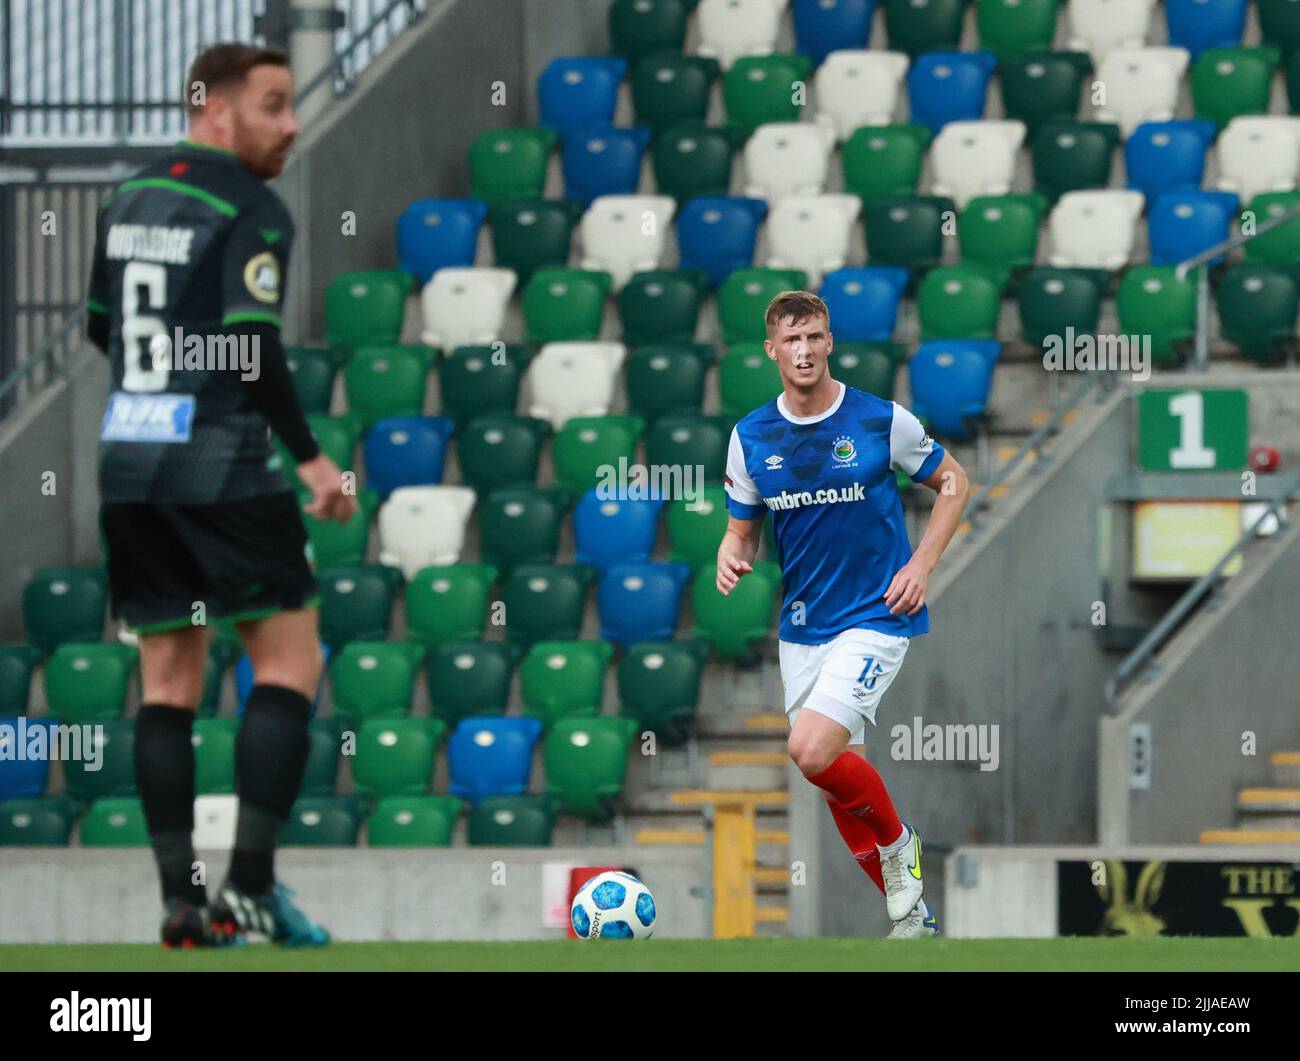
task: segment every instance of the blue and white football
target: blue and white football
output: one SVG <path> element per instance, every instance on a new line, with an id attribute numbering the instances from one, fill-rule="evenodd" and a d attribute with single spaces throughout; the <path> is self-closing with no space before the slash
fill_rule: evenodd
<path id="1" fill-rule="evenodd" d="M 576 893 L 571 906 L 571 919 L 574 930 L 580 939 L 645 939 L 652 935 L 656 919 L 656 905 L 652 895 L 644 883 L 632 875 L 617 871 L 606 871 L 588 880 Z"/>

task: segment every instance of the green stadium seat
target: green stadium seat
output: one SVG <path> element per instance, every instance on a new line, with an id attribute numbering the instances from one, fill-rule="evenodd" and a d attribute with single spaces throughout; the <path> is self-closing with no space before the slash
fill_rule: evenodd
<path id="1" fill-rule="evenodd" d="M 1031 195 L 978 196 L 969 202 L 958 218 L 958 230 L 963 265 L 980 267 L 1002 287 L 1011 273 L 1032 267 L 1036 258 L 1039 227 L 1047 202 L 1040 196 Z"/>
<path id="2" fill-rule="evenodd" d="M 513 571 L 502 587 L 500 597 L 504 605 L 506 634 L 511 641 L 529 645 L 539 640 L 575 640 L 580 636 L 587 590 L 593 577 L 592 569 L 584 565 L 521 565 Z"/>
<path id="3" fill-rule="evenodd" d="M 1109 185 L 1113 154 L 1120 141 L 1119 125 L 1106 122 L 1052 121 L 1042 126 L 1032 142 L 1031 153 L 1036 189 L 1053 201 L 1066 192 L 1091 188 L 1103 188 Z"/>
<path id="4" fill-rule="evenodd" d="M 363 810 L 361 802 L 352 796 L 303 796 L 294 803 L 288 820 L 278 836 L 278 845 L 282 847 L 357 847 Z"/>
<path id="5" fill-rule="evenodd" d="M 620 458 L 630 464 L 634 462 L 636 443 L 645 426 L 642 418 L 634 416 L 605 416 L 601 417 L 573 417 L 557 432 L 553 443 L 552 456 L 557 481 L 580 495 L 600 481 L 605 468 L 618 469 Z"/>
<path id="6" fill-rule="evenodd" d="M 560 489 L 543 490 L 530 488 L 504 488 L 493 492 L 477 507 L 482 558 L 507 575 L 519 563 L 549 563 L 554 560 L 559 541 L 560 527 L 567 505 L 568 493 Z"/>
<path id="7" fill-rule="evenodd" d="M 365 425 L 360 416 L 350 411 L 343 414 L 333 416 L 314 414 L 306 416 L 307 422 L 322 451 L 343 470 L 353 469 L 356 447 Z M 291 484 L 298 481 L 292 473 L 293 465 L 292 459 L 277 438 L 276 445 L 280 450 Z"/>
<path id="8" fill-rule="evenodd" d="M 708 642 L 700 640 L 640 642 L 627 650 L 619 664 L 618 679 L 621 714 L 635 722 L 638 730 L 652 730 L 658 739 L 671 746 L 683 744 L 689 739 L 698 704 L 702 671 L 709 654 Z"/>
<path id="9" fill-rule="evenodd" d="M 24 588 L 22 605 L 24 624 L 28 642 L 47 655 L 64 642 L 93 642 L 99 640 L 103 631 L 108 600 L 108 583 L 105 569 L 95 565 L 46 566 L 38 569 Z"/>
<path id="10" fill-rule="evenodd" d="M 557 799 L 568 812 L 595 821 L 606 821 L 614 815 L 618 798 L 625 784 L 629 747 L 637 732 L 635 720 L 623 717 L 563 718 L 553 725 L 544 743 L 543 754 L 547 780 L 547 793 Z"/>
<path id="11" fill-rule="evenodd" d="M 651 270 L 634 274 L 619 294 L 619 309 L 622 326 L 622 341 L 629 346 L 662 343 L 691 343 L 697 326 L 703 296 L 707 288 L 707 274 L 699 270 Z"/>
<path id="12" fill-rule="evenodd" d="M 444 643 L 476 639 L 481 636 L 486 618 L 489 592 L 497 577 L 496 569 L 487 564 L 462 563 L 453 565 L 426 568 L 418 572 L 405 586 L 405 616 L 410 637 L 429 649 Z"/>
<path id="13" fill-rule="evenodd" d="M 339 566 L 361 565 L 365 562 L 369 546 L 371 528 L 379 502 L 378 496 L 370 489 L 364 488 L 357 491 L 358 509 L 345 524 L 334 520 L 323 520 L 304 513 L 303 521 L 308 537 L 310 558 L 317 571 Z"/>
<path id="14" fill-rule="evenodd" d="M 1137 266 L 1126 273 L 1116 293 L 1116 305 L 1120 334 L 1131 336 L 1150 336 L 1153 363 L 1157 366 L 1175 365 L 1183 359 L 1177 345 L 1187 343 L 1194 337 L 1196 324 L 1196 284 L 1194 275 L 1178 281 L 1174 266 Z"/>
<path id="15" fill-rule="evenodd" d="M 442 414 L 455 420 L 458 429 L 477 416 L 495 414 L 512 415 L 516 407 L 520 382 L 527 359 L 524 347 L 503 345 L 495 352 L 492 346 L 463 346 L 454 350 L 439 364 L 439 386 Z"/>
<path id="16" fill-rule="evenodd" d="M 372 847 L 451 847 L 456 823 L 462 811 L 462 801 L 453 795 L 389 797 L 379 800 L 366 822 L 367 842 Z"/>
<path id="17" fill-rule="evenodd" d="M 981 0 L 977 5 L 977 22 L 981 49 L 995 54 L 1001 61 L 1027 52 L 1051 50 L 1056 28 L 1058 12 L 1058 0 Z"/>
<path id="18" fill-rule="evenodd" d="M 90 644 L 69 643 L 59 647 L 46 663 L 44 675 L 49 712 L 62 723 L 71 724 L 120 717 L 124 711 L 128 685 L 138 658 L 136 647 L 120 643 Z"/>
<path id="19" fill-rule="evenodd" d="M 718 549 L 729 521 L 724 488 L 719 485 L 708 485 L 703 487 L 698 496 L 692 499 L 678 498 L 671 501 L 666 508 L 666 520 L 671 561 L 686 563 L 695 569 L 716 565 Z"/>
<path id="20" fill-rule="evenodd" d="M 444 643 L 430 652 L 426 664 L 426 678 L 433 715 L 442 719 L 453 729 L 464 718 L 479 716 L 498 716 L 504 714 L 508 704 L 513 671 L 522 651 L 520 646 L 507 641 L 461 641 Z"/>
<path id="21" fill-rule="evenodd" d="M 80 804 L 88 805 L 100 799 L 110 797 L 129 797 L 137 795 L 134 749 L 135 723 L 133 719 L 97 719 L 95 724 L 103 729 L 92 730 L 98 742 L 98 769 L 89 769 L 94 763 L 83 754 L 82 758 L 62 762 L 65 795 Z"/>
<path id="22" fill-rule="evenodd" d="M 536 481 L 541 445 L 551 428 L 546 421 L 536 418 L 495 414 L 473 418 L 456 437 L 459 467 L 464 481 L 481 496 L 501 487 L 533 485 Z"/>
<path id="23" fill-rule="evenodd" d="M 565 718 L 576 717 L 589 718 L 599 714 L 603 697 L 605 674 L 614 652 L 612 643 L 596 640 L 549 640 L 534 642 L 519 668 L 524 716 L 539 718 L 548 727 Z"/>
<path id="24" fill-rule="evenodd" d="M 922 342 L 934 339 L 995 339 L 1001 303 L 999 286 L 981 269 L 964 265 L 935 268 L 927 274 L 918 289 L 917 302 Z"/>
<path id="25" fill-rule="evenodd" d="M 680 415 L 666 415 L 656 420 L 646 437 L 646 460 L 648 465 L 673 468 L 702 468 L 702 482 L 717 483 L 722 482 L 730 438 L 729 426 L 719 417 Z"/>
<path id="26" fill-rule="evenodd" d="M 321 640 L 336 652 L 352 641 L 383 641 L 388 637 L 394 597 L 402 582 L 400 569 L 380 564 L 332 566 L 318 571 L 319 625 Z"/>
<path id="27" fill-rule="evenodd" d="M 932 134 L 928 127 L 915 124 L 897 124 L 878 127 L 859 127 L 842 146 L 841 154 L 844 176 L 844 191 L 860 196 L 865 208 L 882 199 L 915 195 Z"/>
<path id="28" fill-rule="evenodd" d="M 352 726 L 374 718 L 409 716 L 412 706 L 416 676 L 424 651 L 420 645 L 410 642 L 358 640 L 348 644 L 332 657 L 329 667 L 334 715 Z"/>
<path id="29" fill-rule="evenodd" d="M 299 793 L 300 797 L 331 795 L 336 793 L 343 727 L 342 719 L 330 717 L 325 719 L 315 718 L 308 725 L 308 757 L 303 780 Z"/>
<path id="30" fill-rule="evenodd" d="M 286 361 L 292 376 L 296 396 L 304 413 L 326 414 L 330 412 L 335 380 L 338 369 L 335 353 L 327 348 L 303 347 L 293 347 L 286 350 Z"/>
<path id="31" fill-rule="evenodd" d="M 219 635 L 210 642 L 208 658 L 205 664 L 203 689 L 196 713 L 198 717 L 214 717 L 220 713 L 225 677 L 228 670 L 236 661 L 242 653 L 242 647 L 238 640 L 229 640 Z"/>
<path id="32" fill-rule="evenodd" d="M 885 24 L 889 50 L 906 52 L 913 59 L 927 51 L 955 50 L 959 47 L 967 0 L 883 0 Z"/>
<path id="33" fill-rule="evenodd" d="M 1300 216 L 1276 227 L 1245 243 L 1245 260 L 1252 264 L 1265 265 L 1288 272 L 1300 284 Z M 1249 214 L 1258 226 L 1300 205 L 1300 191 L 1283 191 L 1258 194 L 1251 200 L 1242 215 Z"/>
<path id="34" fill-rule="evenodd" d="M 611 52 L 626 59 L 631 67 L 644 57 L 662 51 L 681 52 L 685 36 L 688 16 L 692 6 L 682 0 L 613 0 L 608 9 L 608 18 Z"/>
<path id="35" fill-rule="evenodd" d="M 914 276 L 937 265 L 942 258 L 945 222 L 956 219 L 955 203 L 947 197 L 925 196 L 901 196 L 874 201 L 864 209 L 864 225 L 866 234 L 869 266 L 895 266 L 907 269 Z"/>
<path id="36" fill-rule="evenodd" d="M 699 412 L 703 401 L 707 366 L 688 348 L 655 345 L 638 348 L 628 359 L 625 379 L 630 412 L 651 421 L 660 416 L 673 413 L 693 414 Z"/>
<path id="37" fill-rule="evenodd" d="M 703 122 L 707 113 L 712 85 L 721 71 L 717 60 L 701 56 L 660 53 L 643 59 L 633 67 L 629 81 L 635 124 L 650 128 L 657 134 L 683 121 Z"/>
<path id="38" fill-rule="evenodd" d="M 682 122 L 662 131 L 656 138 L 650 152 L 657 192 L 675 198 L 679 204 L 696 197 L 720 197 L 729 195 L 735 153 L 744 142 L 744 131 L 737 125 L 707 126 L 702 122 Z"/>
<path id="39" fill-rule="evenodd" d="M 499 204 L 491 210 L 489 222 L 492 235 L 495 265 L 512 269 L 517 273 L 519 289 L 525 289 L 534 273 L 543 267 L 564 268 L 569 260 L 573 230 L 582 212 L 582 204 L 574 200 L 555 200 L 529 199 Z"/>
<path id="40" fill-rule="evenodd" d="M 695 621 L 693 636 L 706 639 L 720 658 L 727 660 L 753 660 L 757 653 L 757 643 L 771 636 L 776 597 L 780 587 L 780 572 L 776 564 L 760 562 L 753 565 L 753 571 L 741 579 L 729 595 L 724 597 L 715 587 L 716 572 L 705 568 L 696 573 L 692 587 L 692 602 Z"/>
<path id="41" fill-rule="evenodd" d="M 85 847 L 142 847 L 151 845 L 142 805 L 139 799 L 131 797 L 101 799 L 95 802 L 80 823 L 79 832 L 79 843 Z"/>
<path id="42" fill-rule="evenodd" d="M 1024 122 L 1027 129 L 1027 140 L 1031 143 L 1044 125 L 1054 121 L 1073 121 L 1078 113 L 1084 78 L 1092 68 L 1090 57 L 1084 52 L 1054 52 L 1047 51 L 1021 54 L 1003 59 L 999 65 L 999 75 L 1006 117 Z"/>
<path id="43" fill-rule="evenodd" d="M 611 291 L 612 279 L 610 274 L 602 271 L 547 267 L 533 273 L 521 295 L 521 309 L 524 317 L 527 342 L 537 345 L 566 340 L 587 341 L 598 339 L 600 333 L 605 301 Z"/>
<path id="44" fill-rule="evenodd" d="M 468 821 L 468 841 L 471 846 L 550 846 L 555 822 L 555 813 L 549 801 L 543 797 L 525 796 L 492 797 L 484 800 L 471 810 Z"/>
<path id="45" fill-rule="evenodd" d="M 326 289 L 324 303 L 326 341 L 332 346 L 341 346 L 353 351 L 361 346 L 390 345 L 398 342 L 403 324 L 406 299 L 413 286 L 413 279 L 404 271 L 394 269 L 353 271 L 338 274 Z"/>
<path id="46" fill-rule="evenodd" d="M 1214 121 L 1221 130 L 1232 118 L 1247 114 L 1262 114 L 1268 111 L 1273 76 L 1281 57 L 1278 47 L 1266 45 L 1254 48 L 1222 48 L 1210 49 L 1202 53 L 1190 70 L 1190 89 L 1196 116 Z"/>
<path id="47" fill-rule="evenodd" d="M 424 346 L 407 345 L 386 347 L 368 347 L 357 350 L 344 368 L 345 388 L 349 410 L 358 416 L 367 431 L 378 420 L 390 417 L 418 416 L 423 414 L 428 374 L 436 356 L 432 350 Z"/>
<path id="48" fill-rule="evenodd" d="M 834 343 L 828 362 L 831 375 L 845 384 L 889 400 L 893 400 L 897 371 L 902 359 L 901 349 L 892 340 Z"/>
<path id="49" fill-rule="evenodd" d="M 1223 336 L 1238 345 L 1243 355 L 1260 363 L 1276 363 L 1294 343 L 1297 332 L 1297 284 L 1291 275 L 1266 266 L 1243 263 L 1230 269 L 1221 279 L 1217 291 L 1217 304 Z"/>
<path id="50" fill-rule="evenodd" d="M 1018 295 L 1022 339 L 1035 347 L 1041 347 L 1048 336 L 1063 336 L 1070 327 L 1077 335 L 1096 334 L 1100 312 L 1102 287 L 1088 270 L 1041 267 L 1031 270 L 1019 284 Z"/>
<path id="51" fill-rule="evenodd" d="M 781 393 L 783 385 L 778 365 L 768 356 L 761 342 L 744 342 L 733 346 L 719 361 L 719 383 L 723 415 L 735 421 L 767 403 Z"/>
<path id="52" fill-rule="evenodd" d="M 357 732 L 355 754 L 351 759 L 354 787 L 357 794 L 370 797 L 405 795 L 421 795 L 427 793 L 431 783 L 437 749 L 446 731 L 446 725 L 437 718 L 404 717 L 370 719 L 362 723 Z"/>
<path id="53" fill-rule="evenodd" d="M 800 85 L 805 86 L 814 66 L 809 56 L 790 54 L 765 55 L 738 58 L 722 77 L 722 93 L 728 121 L 740 125 L 748 136 L 760 125 L 772 122 L 791 122 L 800 120 L 801 99 L 807 92 L 799 93 Z"/>
<path id="54" fill-rule="evenodd" d="M 1298 50 L 1288 58 L 1286 70 L 1286 81 L 1288 98 L 1292 114 L 1300 114 L 1300 50 Z"/>
<path id="55" fill-rule="evenodd" d="M 235 718 L 222 717 L 195 720 L 191 741 L 194 749 L 195 759 L 195 794 L 230 794 L 235 792 L 235 749 L 240 720 Z"/>
<path id="56" fill-rule="evenodd" d="M 32 674 L 41 657 L 41 651 L 34 646 L 23 643 L 0 644 L 0 717 L 10 717 L 27 714 Z"/>
<path id="57" fill-rule="evenodd" d="M 488 129 L 482 132 L 470 147 L 468 156 L 470 195 L 493 206 L 512 200 L 538 198 L 543 194 L 550 155 L 558 140 L 555 130 L 541 127 Z"/>
<path id="58" fill-rule="evenodd" d="M 782 291 L 803 289 L 807 283 L 807 274 L 798 270 L 756 268 L 734 270 L 720 286 L 717 296 L 717 308 L 722 330 L 722 340 L 728 347 L 741 342 L 763 341 L 766 337 L 765 313 L 770 300 Z"/>
<path id="59" fill-rule="evenodd" d="M 69 800 L 59 797 L 8 800 L 0 803 L 0 847 L 29 846 L 68 846 L 76 809 Z"/>
<path id="60" fill-rule="evenodd" d="M 1282 54 L 1294 58 L 1300 51 L 1300 13 L 1297 12 L 1295 0 L 1256 0 L 1261 34 L 1265 42 L 1278 48 Z"/>

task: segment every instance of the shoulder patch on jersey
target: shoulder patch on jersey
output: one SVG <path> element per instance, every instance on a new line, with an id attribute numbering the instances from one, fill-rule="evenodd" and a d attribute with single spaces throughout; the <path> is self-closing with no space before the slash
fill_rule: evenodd
<path id="1" fill-rule="evenodd" d="M 253 297 L 264 303 L 274 303 L 279 300 L 281 285 L 280 268 L 275 256 L 267 250 L 251 257 L 244 269 L 244 280 L 246 288 Z"/>

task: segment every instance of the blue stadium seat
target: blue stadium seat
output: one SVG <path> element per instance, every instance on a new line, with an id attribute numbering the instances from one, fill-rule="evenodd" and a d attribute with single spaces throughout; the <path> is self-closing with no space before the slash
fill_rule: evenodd
<path id="1" fill-rule="evenodd" d="M 597 607 L 600 618 L 602 639 L 615 642 L 624 648 L 641 641 L 674 639 L 683 593 L 692 573 L 689 565 L 682 563 L 625 563 L 611 566 L 605 572 L 597 588 Z"/>
<path id="2" fill-rule="evenodd" d="M 1188 186 L 1198 187 L 1203 179 L 1207 150 L 1217 134 L 1214 122 L 1203 119 L 1145 123 L 1139 125 L 1125 142 L 1124 151 L 1128 187 L 1143 193 L 1149 205 L 1164 192 Z"/>
<path id="3" fill-rule="evenodd" d="M 767 214 L 767 204 L 761 199 L 740 197 L 703 197 L 690 200 L 678 216 L 676 223 L 681 269 L 702 269 L 715 287 L 720 285 L 734 270 L 751 267 L 759 228 Z"/>
<path id="4" fill-rule="evenodd" d="M 877 0 L 793 0 L 792 7 L 796 51 L 809 56 L 819 66 L 831 51 L 848 49 L 866 49 L 869 45 L 872 20 L 877 6 Z"/>
<path id="5" fill-rule="evenodd" d="M 657 537 L 659 516 L 665 502 L 659 499 L 600 499 L 595 488 L 591 488 L 582 498 L 573 511 L 573 527 L 576 544 L 576 563 L 592 565 L 602 571 L 616 563 L 643 563 L 648 561 Z"/>
<path id="6" fill-rule="evenodd" d="M 1241 42 L 1245 27 L 1247 0 L 1165 0 L 1164 4 L 1167 24 L 1169 45 L 1186 49 L 1194 62 L 1206 49 L 1237 47 Z"/>
<path id="7" fill-rule="evenodd" d="M 461 721 L 449 739 L 448 754 L 450 775 L 449 792 L 474 804 L 492 796 L 522 794 L 528 789 L 534 749 L 542 733 L 543 724 L 539 719 L 526 717 L 471 717 Z"/>
<path id="8" fill-rule="evenodd" d="M 245 713 L 248 699 L 254 684 L 254 678 L 252 665 L 247 653 L 241 653 L 236 663 L 235 669 L 237 700 L 237 715 L 241 718 Z M 319 707 L 320 691 L 324 684 L 329 670 L 328 666 L 332 652 L 330 646 L 322 642 L 321 647 L 323 663 L 320 682 L 311 704 L 309 718 L 314 718 Z"/>
<path id="9" fill-rule="evenodd" d="M 448 417 L 391 417 L 376 422 L 367 435 L 364 444 L 364 456 L 367 485 L 385 499 L 395 489 L 405 486 L 440 484 L 442 480 L 447 444 L 454 430 L 454 421 Z"/>
<path id="10" fill-rule="evenodd" d="M 978 120 L 983 117 L 988 83 L 997 63 L 996 57 L 992 53 L 976 51 L 972 52 L 927 52 L 918 57 L 908 72 L 907 80 L 912 122 L 928 126 L 936 134 L 947 122 L 961 120 Z"/>
<path id="11" fill-rule="evenodd" d="M 651 140 L 651 131 L 643 127 L 621 128 L 605 125 L 590 125 L 565 140 L 562 152 L 562 167 L 567 197 L 587 204 L 600 195 L 633 194 L 638 190 L 643 156 Z"/>
<path id="12" fill-rule="evenodd" d="M 913 413 L 925 420 L 927 428 L 934 434 L 958 441 L 969 441 L 976 433 L 974 419 L 985 414 L 995 366 L 1000 345 L 990 340 L 938 340 L 920 344 L 908 365 Z"/>
<path id="13" fill-rule="evenodd" d="M 0 739 L 16 743 L 5 756 L 0 756 L 0 800 L 37 797 L 44 794 L 48 781 L 50 758 L 26 758 L 26 750 L 32 747 L 33 733 L 39 726 L 48 730 L 45 735 L 46 747 L 55 734 L 56 719 L 23 718 L 26 730 L 19 732 L 20 721 L 18 717 L 0 718 Z M 23 752 L 24 758 L 17 757 L 19 752 Z"/>
<path id="14" fill-rule="evenodd" d="M 885 340 L 892 338 L 900 300 L 908 282 L 908 274 L 905 269 L 889 267 L 840 268 L 826 275 L 819 293 L 830 311 L 831 331 L 837 341 L 846 342 Z"/>
<path id="15" fill-rule="evenodd" d="M 476 199 L 425 199 L 412 202 L 397 220 L 398 266 L 416 277 L 421 285 L 427 283 L 435 272 L 441 268 L 457 266 L 470 267 L 475 261 L 479 231 L 487 216 L 487 203 Z"/>
<path id="16" fill-rule="evenodd" d="M 627 70 L 627 61 L 613 56 L 583 57 L 556 58 L 545 69 L 538 79 L 538 98 L 541 114 L 541 125 L 552 128 L 564 139 L 583 126 L 595 122 L 611 123 L 616 108 L 619 86 Z"/>
<path id="17" fill-rule="evenodd" d="M 1150 264 L 1155 265 L 1175 265 L 1229 238 L 1232 223 L 1240 204 L 1236 194 L 1219 191 L 1199 191 L 1195 187 L 1168 192 L 1159 197 L 1151 207 L 1148 219 L 1150 246 Z M 1221 256 L 1211 264 L 1220 264 Z"/>

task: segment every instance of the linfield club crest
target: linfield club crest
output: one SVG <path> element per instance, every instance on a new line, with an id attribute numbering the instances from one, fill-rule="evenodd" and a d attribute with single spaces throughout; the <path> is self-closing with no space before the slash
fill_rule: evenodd
<path id="1" fill-rule="evenodd" d="M 849 436 L 841 436 L 834 441 L 832 452 L 836 462 L 841 465 L 850 464 L 856 457 L 857 453 L 854 441 Z"/>

